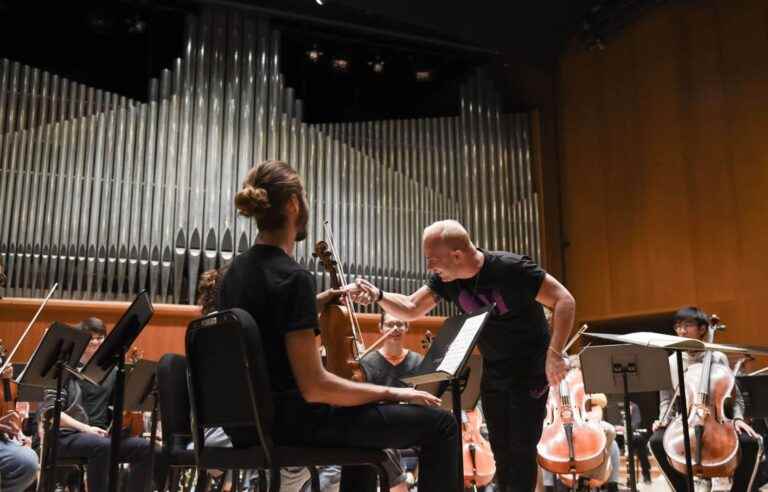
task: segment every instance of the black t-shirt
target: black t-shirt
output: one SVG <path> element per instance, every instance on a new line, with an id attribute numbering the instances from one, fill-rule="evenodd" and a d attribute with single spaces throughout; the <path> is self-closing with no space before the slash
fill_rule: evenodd
<path id="1" fill-rule="evenodd" d="M 367 382 L 380 385 L 394 387 L 407 387 L 400 380 L 405 377 L 412 375 L 422 362 L 423 357 L 419 354 L 413 351 L 409 351 L 405 358 L 398 365 L 393 365 L 377 350 L 368 354 L 360 360 L 361 367 L 364 371 Z"/>
<path id="2" fill-rule="evenodd" d="M 84 381 L 75 380 L 75 383 L 79 385 L 82 391 L 82 406 L 87 414 L 90 425 L 96 426 L 105 429 L 109 426 L 111 422 L 109 418 L 108 406 L 109 406 L 114 387 L 117 369 L 115 367 L 107 376 L 104 381 L 100 386 L 96 386 L 88 382 Z"/>
<path id="3" fill-rule="evenodd" d="M 471 313 L 495 302 L 496 306 L 481 334 L 478 343 L 484 362 L 483 384 L 506 387 L 514 385 L 540 386 L 546 383 L 544 365 L 550 336 L 547 322 L 542 307 L 535 299 L 546 273 L 528 257 L 506 252 L 483 252 L 485 258 L 483 266 L 474 278 L 444 282 L 433 273 L 426 284 L 435 294 L 454 303 L 465 313 Z"/>
<path id="4" fill-rule="evenodd" d="M 292 331 L 312 329 L 319 334 L 316 307 L 315 283 L 310 273 L 278 247 L 263 245 L 254 245 L 251 249 L 235 258 L 225 276 L 218 293 L 218 305 L 220 309 L 240 308 L 250 313 L 259 327 L 273 392 L 295 392 L 298 388 L 289 361 L 285 345 L 285 335 Z"/>

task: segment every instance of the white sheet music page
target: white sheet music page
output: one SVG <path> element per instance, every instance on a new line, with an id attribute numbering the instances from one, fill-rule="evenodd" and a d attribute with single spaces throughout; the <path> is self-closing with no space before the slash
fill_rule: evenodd
<path id="1" fill-rule="evenodd" d="M 488 314 L 487 312 L 482 314 L 468 318 L 464 323 L 458 334 L 451 344 L 439 366 L 437 367 L 436 371 L 440 371 L 453 375 L 454 377 L 477 333 L 482 326 L 484 319 Z"/>

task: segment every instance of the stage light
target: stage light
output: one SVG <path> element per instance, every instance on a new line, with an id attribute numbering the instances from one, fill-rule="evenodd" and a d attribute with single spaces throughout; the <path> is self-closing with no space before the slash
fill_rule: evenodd
<path id="1" fill-rule="evenodd" d="M 306 52 L 307 57 L 311 62 L 315 63 L 319 62 L 321 57 L 323 56 L 323 52 L 318 49 L 316 45 L 314 47 Z"/>
<path id="2" fill-rule="evenodd" d="M 371 61 L 368 63 L 374 73 L 383 73 L 384 69 L 384 61 L 378 59 L 374 61 Z"/>
<path id="3" fill-rule="evenodd" d="M 147 27 L 147 22 L 138 15 L 126 20 L 127 27 L 129 32 L 133 34 L 142 34 L 146 31 Z"/>
<path id="4" fill-rule="evenodd" d="M 315 1 L 318 5 L 323 6 L 324 4 L 324 0 L 315 0 Z"/>
<path id="5" fill-rule="evenodd" d="M 419 70 L 415 72 L 415 74 L 416 80 L 420 82 L 427 82 L 432 80 L 433 75 L 431 70 Z"/>
<path id="6" fill-rule="evenodd" d="M 350 63 L 347 59 L 337 58 L 332 60 L 332 65 L 334 69 L 341 72 L 345 72 L 349 70 Z"/>

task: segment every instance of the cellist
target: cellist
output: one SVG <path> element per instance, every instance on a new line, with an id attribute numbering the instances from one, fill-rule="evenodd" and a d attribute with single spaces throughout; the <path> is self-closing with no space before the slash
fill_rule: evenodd
<path id="1" fill-rule="evenodd" d="M 761 446 L 758 435 L 744 420 L 744 402 L 738 387 L 734 386 L 729 402 L 732 409 L 734 428 L 738 434 L 741 458 L 733 477 L 731 491 L 738 492 L 750 491 L 761 451 Z M 672 391 L 660 391 L 660 419 L 653 423 L 654 432 L 649 441 L 649 446 L 666 478 L 676 492 L 683 492 L 687 489 L 684 475 L 680 474 L 670 465 L 664 449 L 663 438 L 665 429 L 677 412 Z M 674 316 L 674 330 L 677 336 L 703 340 L 709 325 L 709 319 L 705 312 L 697 307 L 690 306 L 679 309 Z M 687 370 L 689 366 L 702 360 L 706 351 L 683 353 L 683 371 Z M 673 385 L 677 387 L 677 367 L 675 355 L 670 355 L 669 362 Z M 722 352 L 713 352 L 713 363 L 728 365 L 728 358 Z"/>
<path id="2" fill-rule="evenodd" d="M 301 178 L 286 162 L 267 161 L 251 169 L 235 199 L 235 205 L 242 215 L 255 218 L 259 231 L 254 244 L 249 250 L 235 257 L 221 284 L 218 305 L 221 309 L 240 308 L 250 313 L 259 326 L 276 406 L 273 436 L 276 443 L 282 445 L 306 445 L 342 447 L 401 448 L 420 446 L 421 473 L 419 490 L 427 492 L 457 492 L 459 434 L 455 420 L 449 413 L 435 407 L 441 400 L 428 393 L 409 388 L 393 388 L 344 380 L 324 369 L 315 342 L 318 321 L 314 277 L 293 258 L 296 242 L 305 240 L 309 214 L 306 196 Z M 226 430 L 236 448 L 250 446 L 259 439 L 256 429 L 240 428 Z M 376 483 L 351 488 L 344 475 L 341 488 L 363 492 L 376 489 Z M 379 405 L 381 401 L 409 403 L 402 405 Z"/>

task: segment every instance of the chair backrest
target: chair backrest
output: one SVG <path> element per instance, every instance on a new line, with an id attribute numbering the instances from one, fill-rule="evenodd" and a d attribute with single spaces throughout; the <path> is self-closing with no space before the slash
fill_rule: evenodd
<path id="1" fill-rule="evenodd" d="M 202 434 L 205 428 L 218 427 L 232 428 L 241 427 L 252 427 L 257 430 L 260 443 L 268 459 L 271 455 L 272 446 L 271 431 L 274 418 L 274 404 L 258 325 L 248 313 L 239 308 L 214 313 L 191 322 L 188 327 L 185 342 L 189 368 L 188 372 L 193 431 L 196 451 L 202 453 L 204 449 Z"/>
<path id="2" fill-rule="evenodd" d="M 187 372 L 188 366 L 186 356 L 168 353 L 160 358 L 157 368 L 157 378 L 163 439 L 163 451 L 168 454 L 174 449 L 184 448 L 191 439 L 191 423 L 190 414 L 191 410 L 187 382 Z"/>

